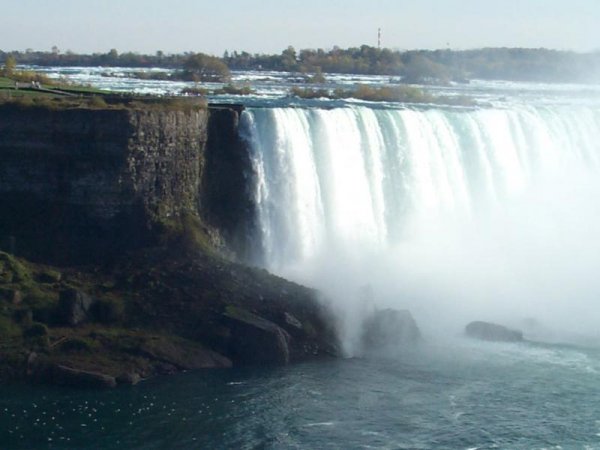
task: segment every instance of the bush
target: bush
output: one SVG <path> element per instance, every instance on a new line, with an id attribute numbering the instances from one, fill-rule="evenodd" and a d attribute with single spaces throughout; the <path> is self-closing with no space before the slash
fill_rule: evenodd
<path id="1" fill-rule="evenodd" d="M 291 89 L 291 94 L 299 98 L 310 99 L 320 98 L 339 99 L 353 98 L 366 101 L 381 102 L 425 103 L 445 105 L 468 106 L 473 106 L 477 103 L 469 98 L 464 96 L 458 97 L 436 96 L 429 94 L 414 86 L 380 86 L 358 85 L 354 90 L 336 89 L 331 93 L 326 90 L 322 89 L 299 88 L 295 87 Z"/>
<path id="2" fill-rule="evenodd" d="M 6 77 L 11 77 L 13 74 L 15 70 L 16 66 L 16 60 L 13 55 L 8 55 L 5 61 L 2 69 L 0 72 L 0 74 Z"/>
<path id="3" fill-rule="evenodd" d="M 203 96 L 207 95 L 209 91 L 206 89 L 198 87 L 189 87 L 181 90 L 181 94 L 186 95 L 199 96 Z"/>
<path id="4" fill-rule="evenodd" d="M 181 74 L 182 78 L 190 81 L 213 82 L 224 82 L 230 80 L 230 71 L 226 64 L 218 58 L 200 53 L 189 56 L 188 58 L 184 63 L 184 70 Z"/>
<path id="5" fill-rule="evenodd" d="M 314 74 L 307 79 L 307 83 L 321 84 L 326 82 L 327 81 L 320 68 L 317 68 Z"/>
<path id="6" fill-rule="evenodd" d="M 54 86 L 56 83 L 54 80 L 43 74 L 31 71 L 14 71 L 9 77 L 15 81 L 28 83 L 31 82 L 37 82 L 44 85 Z"/>
<path id="7" fill-rule="evenodd" d="M 232 95 L 250 95 L 254 93 L 254 90 L 250 86 L 246 86 L 238 87 L 232 84 L 228 84 L 221 89 L 214 92 L 217 93 L 222 93 Z"/>
<path id="8" fill-rule="evenodd" d="M 323 89 L 315 89 L 305 88 L 293 87 L 290 92 L 292 96 L 293 96 L 305 99 L 329 98 L 333 98 L 331 94 L 327 90 Z"/>
<path id="9" fill-rule="evenodd" d="M 108 106 L 106 102 L 103 97 L 95 95 L 90 98 L 88 103 L 90 107 L 97 109 L 103 109 L 108 107 Z"/>

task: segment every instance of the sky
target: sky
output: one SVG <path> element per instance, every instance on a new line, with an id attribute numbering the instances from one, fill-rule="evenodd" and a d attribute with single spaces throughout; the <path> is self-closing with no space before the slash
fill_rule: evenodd
<path id="1" fill-rule="evenodd" d="M 88 52 L 108 52 L 112 47 L 120 51 L 177 53 L 191 51 L 220 55 L 226 50 L 243 50 L 253 53 L 278 53 L 291 44 L 296 48 L 318 48 L 329 49 L 336 45 L 343 48 L 365 44 L 377 46 L 377 29 L 382 28 L 382 46 L 395 49 L 466 49 L 488 47 L 543 47 L 563 50 L 588 51 L 600 49 L 600 0 L 0 0 L 0 50 L 48 50 L 56 45 L 61 51 Z"/>

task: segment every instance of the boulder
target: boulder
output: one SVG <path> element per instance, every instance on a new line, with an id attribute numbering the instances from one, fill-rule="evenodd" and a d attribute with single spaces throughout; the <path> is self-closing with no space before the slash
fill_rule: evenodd
<path id="1" fill-rule="evenodd" d="M 417 343 L 421 338 L 421 333 L 414 319 L 408 310 L 396 310 L 391 308 L 376 311 L 366 319 L 363 325 L 363 330 L 361 338 L 362 347 L 366 350 L 373 350 L 393 346 Z"/>
<path id="2" fill-rule="evenodd" d="M 168 364 L 180 370 L 204 369 L 209 368 L 228 368 L 232 366 L 231 361 L 223 355 L 207 349 L 197 343 L 193 343 L 189 341 L 174 339 L 170 339 L 163 337 L 158 337 L 145 341 L 140 345 L 139 352 L 143 355 L 153 360 Z"/>
<path id="3" fill-rule="evenodd" d="M 291 337 L 286 331 L 274 323 L 238 307 L 228 306 L 224 315 L 230 332 L 228 345 L 230 354 L 236 363 L 245 364 L 288 364 L 290 360 L 290 346 Z"/>
<path id="4" fill-rule="evenodd" d="M 518 342 L 523 340 L 523 335 L 522 331 L 510 329 L 504 326 L 488 322 L 480 321 L 475 321 L 468 324 L 465 328 L 466 335 L 473 338 L 488 341 L 511 342 Z"/>
<path id="5" fill-rule="evenodd" d="M 303 328 L 302 323 L 295 317 L 291 314 L 285 311 L 284 316 L 285 322 L 289 325 L 300 330 Z"/>
<path id="6" fill-rule="evenodd" d="M 60 293 L 58 309 L 58 319 L 60 323 L 71 326 L 75 326 L 85 322 L 89 319 L 90 311 L 95 302 L 95 299 L 83 292 L 75 289 L 68 289 Z"/>

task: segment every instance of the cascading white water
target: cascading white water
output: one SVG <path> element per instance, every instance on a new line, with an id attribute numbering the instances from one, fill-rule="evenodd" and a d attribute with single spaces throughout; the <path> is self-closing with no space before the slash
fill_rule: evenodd
<path id="1" fill-rule="evenodd" d="M 380 302 L 411 307 L 418 315 L 470 309 L 464 316 L 501 311 L 547 318 L 555 304 L 555 318 L 565 310 L 582 312 L 595 294 L 600 298 L 600 284 L 586 277 L 600 266 L 600 218 L 600 116 L 600 109 L 586 106 L 516 107 L 507 109 L 447 110 L 378 109 L 351 107 L 329 109 L 305 108 L 256 108 L 244 112 L 244 134 L 250 143 L 257 181 L 255 191 L 263 253 L 261 263 L 274 272 L 323 289 L 348 309 L 360 285 L 373 284 Z M 573 297 L 587 289 L 583 300 Z M 572 278 L 562 279 L 573 270 Z"/>

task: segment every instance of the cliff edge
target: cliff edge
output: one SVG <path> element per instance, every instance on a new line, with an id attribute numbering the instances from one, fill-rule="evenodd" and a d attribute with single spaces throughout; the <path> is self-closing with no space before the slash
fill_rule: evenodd
<path id="1" fill-rule="evenodd" d="M 233 261 L 247 253 L 254 213 L 246 182 L 252 176 L 248 153 L 237 135 L 240 107 L 184 108 L 154 106 L 150 108 L 53 109 L 6 104 L 0 106 L 0 314 L 0 378 L 23 378 L 61 384 L 105 386 L 135 382 L 144 377 L 181 370 L 259 364 L 286 363 L 339 354 L 331 315 L 314 291 Z"/>

